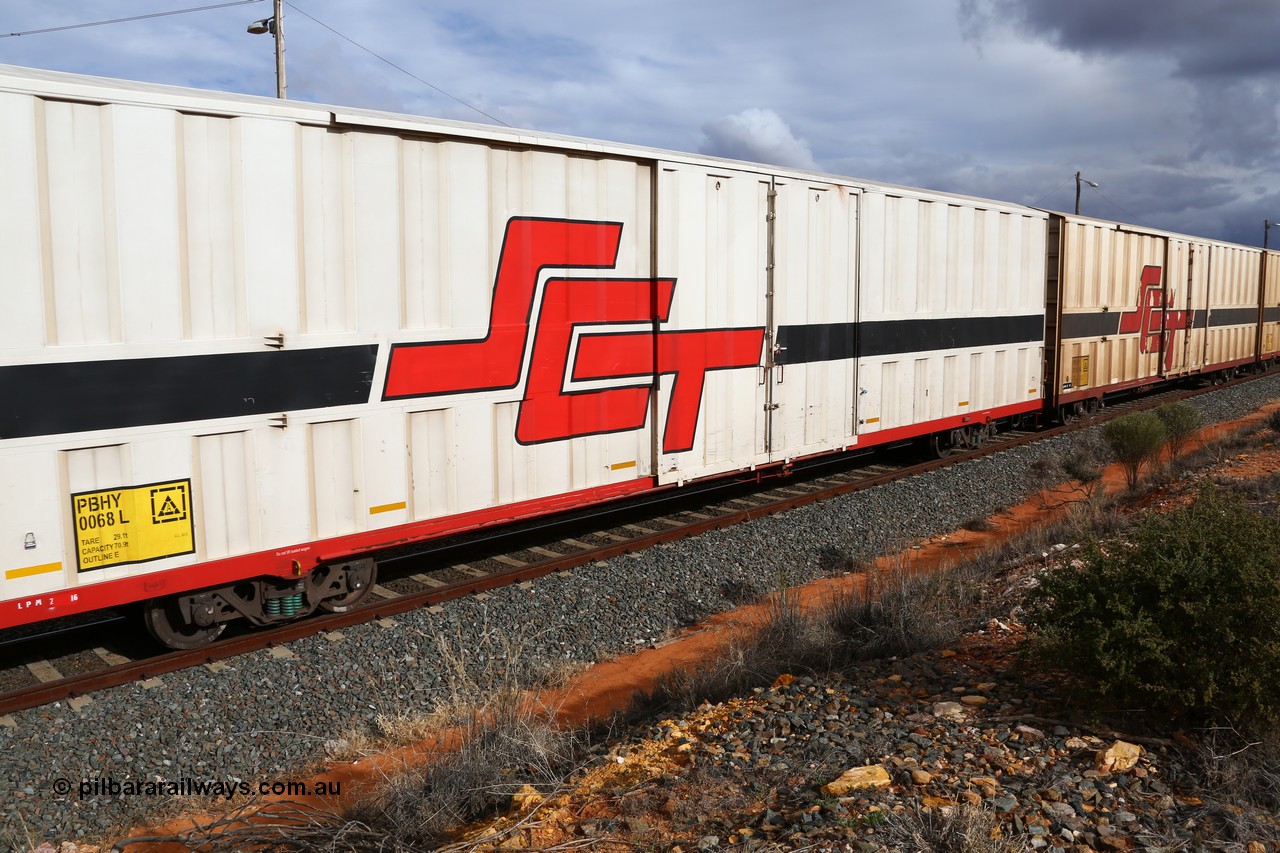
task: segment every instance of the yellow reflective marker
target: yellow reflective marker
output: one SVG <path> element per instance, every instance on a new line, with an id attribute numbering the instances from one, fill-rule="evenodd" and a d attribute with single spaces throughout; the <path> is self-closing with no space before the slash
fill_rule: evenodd
<path id="1" fill-rule="evenodd" d="M 190 479 L 138 486 L 78 493 L 71 496 L 73 522 L 75 526 L 78 571 L 82 572 L 116 566 L 139 563 L 194 552 L 194 522 L 191 504 L 191 488 Z"/>
<path id="2" fill-rule="evenodd" d="M 615 463 L 610 466 L 610 470 L 614 471 L 637 467 L 637 462 L 633 460 L 627 462 Z"/>
<path id="3" fill-rule="evenodd" d="M 375 506 L 369 508 L 369 514 L 371 515 L 405 509 L 408 506 L 406 500 L 392 503 Z"/>
<path id="4" fill-rule="evenodd" d="M 62 569 L 62 562 L 51 563 L 28 567 L 6 570 L 5 575 L 5 580 L 11 580 L 59 571 Z"/>

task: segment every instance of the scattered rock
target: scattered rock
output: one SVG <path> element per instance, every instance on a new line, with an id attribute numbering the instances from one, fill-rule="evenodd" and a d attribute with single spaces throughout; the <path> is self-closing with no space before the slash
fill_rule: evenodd
<path id="1" fill-rule="evenodd" d="M 532 786 L 525 783 L 512 797 L 511 807 L 518 812 L 524 812 L 529 811 L 541 804 L 545 798 Z"/>
<path id="2" fill-rule="evenodd" d="M 872 788 L 888 788 L 892 784 L 890 776 L 886 769 L 880 765 L 869 765 L 849 769 L 840 776 L 822 787 L 822 792 L 831 796 L 840 797 L 846 796 L 854 791 Z"/>
<path id="3" fill-rule="evenodd" d="M 1114 773 L 1123 772 L 1135 766 L 1143 751 L 1140 746 L 1123 741 L 1117 740 L 1104 750 L 1099 751 L 1095 757 L 1095 766 L 1101 773 Z"/>

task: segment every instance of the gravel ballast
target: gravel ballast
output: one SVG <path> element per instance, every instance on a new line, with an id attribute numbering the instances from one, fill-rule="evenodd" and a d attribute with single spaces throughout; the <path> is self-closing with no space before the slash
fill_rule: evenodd
<path id="1" fill-rule="evenodd" d="M 0 846 L 35 846 L 46 840 L 99 839 L 105 832 L 140 823 L 169 804 L 160 796 L 78 795 L 82 780 L 257 783 L 307 777 L 301 770 L 324 755 L 324 743 L 367 728 L 376 718 L 425 712 L 448 695 L 449 670 L 440 663 L 442 643 L 470 661 L 502 650 L 496 636 L 518 633 L 522 658 L 535 668 L 558 661 L 581 664 L 633 650 L 701 618 L 741 603 L 745 591 L 758 593 L 827 575 L 836 560 L 866 560 L 911 542 L 954 529 L 1020 501 L 1027 490 L 1029 468 L 1038 461 L 1063 456 L 1078 439 L 1059 437 L 891 484 L 522 585 L 397 617 L 393 626 L 374 623 L 343 630 L 340 638 L 313 637 L 290 644 L 285 653 L 261 651 L 229 662 L 229 668 L 215 673 L 204 667 L 166 675 L 150 686 L 134 684 L 98 693 L 79 711 L 61 703 L 19 713 L 0 723 Z M 1272 376 L 1191 400 L 1207 423 L 1236 419 L 1280 396 L 1280 376 Z"/>

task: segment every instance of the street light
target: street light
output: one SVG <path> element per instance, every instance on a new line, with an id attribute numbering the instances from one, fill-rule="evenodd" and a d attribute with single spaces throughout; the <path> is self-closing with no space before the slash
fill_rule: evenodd
<path id="1" fill-rule="evenodd" d="M 1271 227 L 1280 224 L 1280 223 L 1274 223 L 1264 219 L 1264 243 L 1263 247 L 1265 252 L 1269 247 L 1269 231 Z"/>
<path id="2" fill-rule="evenodd" d="M 259 20 L 254 22 L 247 27 L 247 32 L 251 34 L 262 34 L 269 33 L 273 35 L 275 42 L 276 75 L 277 83 L 277 97 L 281 99 L 287 98 L 287 89 L 284 59 L 284 39 L 282 6 L 283 0 L 274 0 L 273 17 Z"/>
<path id="3" fill-rule="evenodd" d="M 1075 173 L 1076 192 L 1075 201 L 1075 214 L 1080 215 L 1081 187 L 1082 183 L 1087 184 L 1094 188 L 1098 188 L 1100 184 L 1087 179 L 1083 179 L 1080 170 Z"/>

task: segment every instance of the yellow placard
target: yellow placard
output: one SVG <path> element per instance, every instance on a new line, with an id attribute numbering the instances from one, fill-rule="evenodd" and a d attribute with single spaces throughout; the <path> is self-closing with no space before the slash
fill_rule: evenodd
<path id="1" fill-rule="evenodd" d="M 77 569 L 81 572 L 154 560 L 194 552 L 194 524 L 191 503 L 190 479 L 139 486 L 72 494 L 72 515 L 77 545 Z"/>
<path id="2" fill-rule="evenodd" d="M 1089 368 L 1090 356 L 1077 356 L 1072 358 L 1071 368 L 1072 378 L 1072 386 L 1076 388 L 1084 387 L 1089 385 Z"/>

